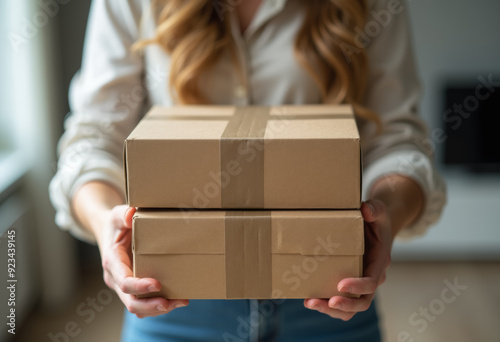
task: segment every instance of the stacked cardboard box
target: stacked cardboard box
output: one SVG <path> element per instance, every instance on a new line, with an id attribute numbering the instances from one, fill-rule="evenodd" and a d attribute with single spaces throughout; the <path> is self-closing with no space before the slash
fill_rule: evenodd
<path id="1" fill-rule="evenodd" d="M 361 202 L 361 159 L 360 140 L 351 107 L 327 105 L 269 107 L 199 106 L 155 107 L 147 114 L 125 141 L 124 154 L 128 205 L 140 208 L 134 216 L 133 237 L 134 275 L 138 277 L 154 277 L 162 283 L 161 295 L 167 298 L 207 299 L 238 298 L 328 298 L 337 294 L 336 285 L 342 278 L 362 276 L 362 259 L 364 251 L 363 220 L 359 210 Z"/>

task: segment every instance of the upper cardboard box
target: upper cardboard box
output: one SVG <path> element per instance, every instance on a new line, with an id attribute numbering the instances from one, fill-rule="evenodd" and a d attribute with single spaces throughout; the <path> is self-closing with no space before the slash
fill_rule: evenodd
<path id="1" fill-rule="evenodd" d="M 129 206 L 154 208 L 291 209 L 355 209 L 361 206 L 361 164 L 360 139 L 351 107 L 346 105 L 308 105 L 270 107 L 196 106 L 153 107 L 127 138 L 124 147 L 127 199 Z"/>

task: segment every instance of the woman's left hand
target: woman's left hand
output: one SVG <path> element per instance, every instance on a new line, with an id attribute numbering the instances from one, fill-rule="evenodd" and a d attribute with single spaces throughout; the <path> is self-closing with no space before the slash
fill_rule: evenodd
<path id="1" fill-rule="evenodd" d="M 364 267 L 364 276 L 361 278 L 345 278 L 339 282 L 337 288 L 339 292 L 357 295 L 361 296 L 358 298 L 349 298 L 341 296 L 334 296 L 328 300 L 324 299 L 305 299 L 304 302 L 305 307 L 345 321 L 349 320 L 358 312 L 367 310 L 370 306 L 375 294 L 376 289 L 385 281 L 386 275 L 386 271 L 390 264 L 391 258 L 391 252 L 394 236 L 388 211 L 385 204 L 379 200 L 370 200 L 363 203 L 361 207 L 361 211 L 365 222 L 365 244 Z"/>

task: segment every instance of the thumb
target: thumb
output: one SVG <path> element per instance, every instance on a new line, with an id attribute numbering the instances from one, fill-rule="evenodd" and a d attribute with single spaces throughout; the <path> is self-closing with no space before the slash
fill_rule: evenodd
<path id="1" fill-rule="evenodd" d="M 366 222 L 375 222 L 378 218 L 384 214 L 385 210 L 385 205 L 382 201 L 378 200 L 369 200 L 367 201 L 362 203 L 361 210 L 363 218 Z"/>
<path id="2" fill-rule="evenodd" d="M 128 228 L 132 228 L 132 224 L 134 213 L 135 215 L 136 209 L 133 207 L 128 207 L 125 212 L 124 215 L 123 220 L 124 218 L 124 226 Z"/>
<path id="3" fill-rule="evenodd" d="M 115 226 L 123 228 L 131 228 L 132 226 L 132 219 L 134 214 L 136 210 L 135 208 L 127 206 L 128 205 L 117 205 L 119 206 L 115 206 L 112 210 L 112 219 L 114 223 Z"/>

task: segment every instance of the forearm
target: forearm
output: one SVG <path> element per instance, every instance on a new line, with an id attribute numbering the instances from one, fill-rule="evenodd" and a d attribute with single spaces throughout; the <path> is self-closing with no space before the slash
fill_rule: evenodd
<path id="1" fill-rule="evenodd" d="M 76 192 L 73 197 L 72 205 L 74 213 L 81 224 L 95 236 L 98 244 L 100 244 L 101 232 L 102 227 L 105 226 L 105 221 L 110 210 L 116 206 L 124 203 L 124 200 L 119 192 L 113 187 L 103 182 L 96 181 L 87 183 L 80 187 Z"/>
<path id="2" fill-rule="evenodd" d="M 385 204 L 390 218 L 393 237 L 402 229 L 410 225 L 419 217 L 424 205 L 424 195 L 419 185 L 410 178 L 402 175 L 394 174 L 381 179 L 374 184 L 371 190 L 369 199 L 380 200 Z"/>

